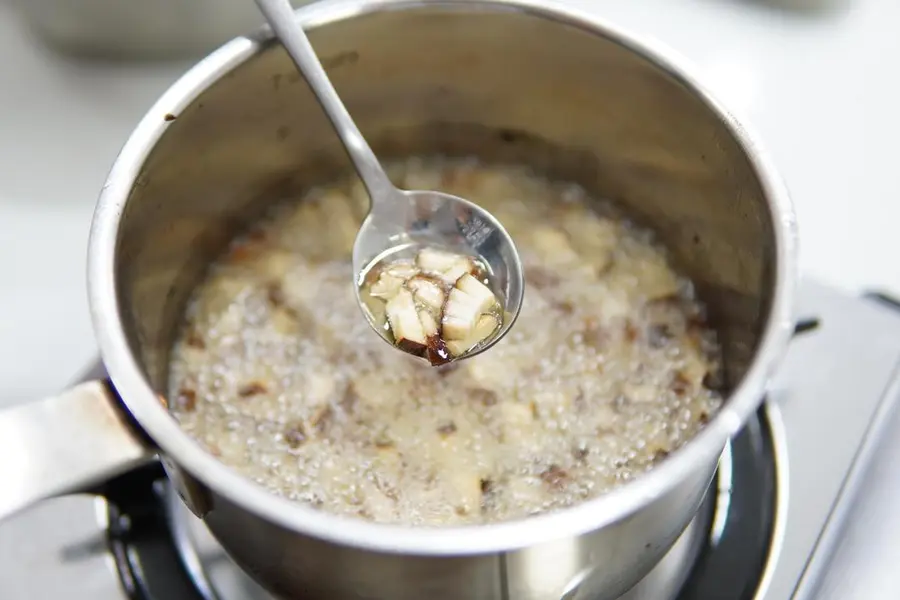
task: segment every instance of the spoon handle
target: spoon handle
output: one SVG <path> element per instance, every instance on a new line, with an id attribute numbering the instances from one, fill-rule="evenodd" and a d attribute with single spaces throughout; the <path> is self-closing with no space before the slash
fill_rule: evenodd
<path id="1" fill-rule="evenodd" d="M 296 20 L 294 11 L 288 0 L 254 0 L 309 85 L 342 141 L 345 148 L 372 199 L 389 197 L 395 188 L 378 161 L 376 156 L 367 143 L 335 90 L 305 33 Z"/>

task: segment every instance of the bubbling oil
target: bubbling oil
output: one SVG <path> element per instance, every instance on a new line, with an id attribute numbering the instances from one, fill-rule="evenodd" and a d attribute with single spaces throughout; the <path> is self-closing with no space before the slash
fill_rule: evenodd
<path id="1" fill-rule="evenodd" d="M 675 272 L 650 232 L 636 227 L 574 185 L 548 181 L 521 167 L 491 167 L 468 161 L 410 159 L 390 167 L 395 181 L 410 189 L 440 189 L 476 201 L 500 220 L 515 240 L 525 267 L 527 293 L 515 327 L 491 349 L 477 356 L 434 369 L 378 340 L 360 313 L 352 285 L 351 248 L 368 202 L 359 181 L 350 179 L 310 191 L 299 201 L 285 201 L 231 246 L 193 293 L 171 358 L 169 405 L 180 426 L 223 462 L 275 494 L 330 512 L 380 522 L 435 526 L 506 521 L 570 506 L 604 493 L 640 476 L 691 439 L 722 404 L 714 383 L 720 367 L 719 348 L 689 281 Z"/>

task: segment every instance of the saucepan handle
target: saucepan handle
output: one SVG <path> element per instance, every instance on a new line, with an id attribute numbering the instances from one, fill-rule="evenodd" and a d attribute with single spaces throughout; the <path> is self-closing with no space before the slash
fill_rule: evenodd
<path id="1" fill-rule="evenodd" d="M 79 384 L 56 396 L 0 411 L 0 521 L 43 499 L 74 492 L 84 491 L 115 476 L 153 460 L 156 450 L 124 412 L 118 397 L 108 382 L 100 379 Z"/>

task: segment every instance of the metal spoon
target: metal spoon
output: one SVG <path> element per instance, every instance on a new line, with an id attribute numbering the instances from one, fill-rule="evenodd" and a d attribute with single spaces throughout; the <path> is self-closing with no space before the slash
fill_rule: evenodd
<path id="1" fill-rule="evenodd" d="M 377 259 L 418 246 L 430 246 L 479 257 L 487 267 L 491 286 L 500 297 L 505 314 L 500 330 L 489 340 L 460 358 L 468 357 L 482 352 L 498 341 L 509 331 L 520 311 L 524 289 L 523 267 L 514 243 L 505 229 L 491 214 L 468 200 L 437 191 L 410 191 L 398 189 L 393 185 L 337 94 L 306 35 L 298 23 L 288 0 L 255 0 L 258 6 L 314 93 L 335 129 L 365 186 L 370 198 L 370 209 L 356 237 L 352 258 L 354 273 L 359 277 Z M 362 309 L 371 325 L 380 333 L 381 329 L 368 310 Z M 354 284 L 359 302 L 359 283 L 357 279 Z"/>

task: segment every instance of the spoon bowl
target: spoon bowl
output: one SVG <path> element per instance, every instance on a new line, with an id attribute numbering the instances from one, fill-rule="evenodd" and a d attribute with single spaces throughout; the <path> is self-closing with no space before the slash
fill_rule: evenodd
<path id="1" fill-rule="evenodd" d="M 471 201 L 460 197 L 438 191 L 416 190 L 407 191 L 394 188 L 390 191 L 397 196 L 392 202 L 373 206 L 363 223 L 355 240 L 352 259 L 354 272 L 360 275 L 355 287 L 361 308 L 372 326 L 389 342 L 380 325 L 364 305 L 360 292 L 363 279 L 372 266 L 388 258 L 413 253 L 416 248 L 430 247 L 478 258 L 486 268 L 487 279 L 492 290 L 499 298 L 505 314 L 499 330 L 487 341 L 460 358 L 467 358 L 483 352 L 506 335 L 514 323 L 520 311 L 524 296 L 524 278 L 523 267 L 514 242 L 502 224 L 490 213 Z"/>

